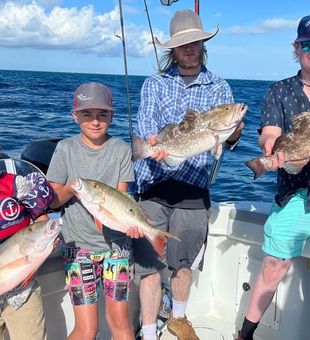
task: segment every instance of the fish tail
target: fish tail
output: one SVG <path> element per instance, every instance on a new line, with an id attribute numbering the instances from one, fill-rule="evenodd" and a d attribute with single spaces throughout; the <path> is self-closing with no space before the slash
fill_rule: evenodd
<path id="1" fill-rule="evenodd" d="M 167 242 L 167 238 L 171 238 L 181 241 L 177 236 L 171 233 L 164 231 L 159 230 L 158 236 L 152 237 L 151 242 L 155 250 L 159 255 L 162 259 L 164 256 L 164 250 Z"/>
<path id="2" fill-rule="evenodd" d="M 35 272 L 33 272 L 29 274 L 22 282 L 20 286 L 22 288 L 26 287 L 31 281 L 34 278 Z"/>
<path id="3" fill-rule="evenodd" d="M 160 236 L 163 237 L 168 238 L 172 238 L 176 240 L 181 241 L 181 239 L 177 236 L 169 232 L 164 231 L 160 230 L 159 233 Z"/>
<path id="4" fill-rule="evenodd" d="M 247 161 L 245 164 L 253 171 L 254 175 L 254 180 L 259 177 L 263 175 L 266 171 L 266 165 L 261 161 L 261 157 L 257 157 L 257 158 Z"/>
<path id="5" fill-rule="evenodd" d="M 161 258 L 164 258 L 164 250 L 167 242 L 165 237 L 159 235 L 152 238 L 151 242 L 155 250 Z"/>
<path id="6" fill-rule="evenodd" d="M 148 142 L 141 138 L 137 136 L 131 136 L 132 152 L 132 159 L 135 160 L 146 158 L 150 156 L 151 156 L 152 153 L 149 145 Z"/>

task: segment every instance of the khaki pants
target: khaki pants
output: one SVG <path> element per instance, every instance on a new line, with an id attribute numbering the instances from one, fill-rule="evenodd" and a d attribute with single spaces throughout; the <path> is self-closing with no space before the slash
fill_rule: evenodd
<path id="1" fill-rule="evenodd" d="M 11 340 L 46 340 L 46 333 L 42 301 L 41 296 L 41 290 L 38 284 L 36 283 L 30 295 L 25 303 L 17 310 L 13 308 L 7 303 L 5 302 L 2 313 L 0 315 L 0 340 L 4 339 L 5 330 L 9 333 Z"/>

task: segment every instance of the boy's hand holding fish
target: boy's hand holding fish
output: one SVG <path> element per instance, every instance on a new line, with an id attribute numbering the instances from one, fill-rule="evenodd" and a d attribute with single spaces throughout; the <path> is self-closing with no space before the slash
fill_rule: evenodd
<path id="1" fill-rule="evenodd" d="M 136 238 L 135 239 L 146 237 L 145 236 L 144 232 L 137 227 L 135 226 L 131 226 L 133 227 L 129 227 L 129 229 L 128 229 L 126 234 L 128 234 L 126 235 L 132 238 Z"/>

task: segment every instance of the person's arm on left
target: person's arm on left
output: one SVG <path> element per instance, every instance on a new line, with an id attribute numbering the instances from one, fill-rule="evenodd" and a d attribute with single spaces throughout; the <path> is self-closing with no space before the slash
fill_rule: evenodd
<path id="1" fill-rule="evenodd" d="M 47 210 L 51 203 L 54 199 L 55 193 L 51 185 L 47 180 L 41 173 L 37 172 L 32 173 L 25 176 L 17 176 L 16 181 L 17 197 L 20 203 L 24 205 L 32 220 L 33 221 L 37 221 L 38 218 L 43 215 L 47 215 Z"/>
<path id="2" fill-rule="evenodd" d="M 19 199 L 21 203 L 25 206 L 33 222 L 43 222 L 49 219 L 47 212 L 46 212 L 51 203 L 54 199 L 55 193 L 51 185 L 42 174 L 38 173 L 32 173 L 24 177 L 19 177 L 19 184 L 17 184 L 17 192 L 20 187 L 20 195 Z M 60 246 L 61 240 L 58 236 L 53 243 L 53 251 Z"/>

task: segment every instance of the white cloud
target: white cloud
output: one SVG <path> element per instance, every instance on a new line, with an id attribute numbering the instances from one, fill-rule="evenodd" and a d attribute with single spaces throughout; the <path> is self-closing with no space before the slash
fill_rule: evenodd
<path id="1" fill-rule="evenodd" d="M 35 2 L 25 4 L 9 1 L 0 6 L 0 46 L 5 47 L 29 47 L 41 49 L 54 49 L 65 50 L 83 53 L 93 53 L 102 56 L 122 56 L 122 45 L 120 39 L 115 36 L 115 34 L 121 35 L 121 31 L 118 8 L 117 6 L 110 12 L 102 14 L 96 13 L 93 6 L 86 6 L 79 9 L 75 7 L 69 8 L 64 8 L 57 6 L 48 11 L 43 7 L 43 1 L 45 5 L 55 3 L 55 0 L 41 1 L 42 5 Z M 133 24 L 127 23 L 125 29 L 126 46 L 128 51 L 128 55 L 137 57 L 144 56 L 151 51 L 152 47 L 149 43 L 151 37 L 147 29 L 143 27 L 139 27 Z M 163 36 L 160 32 L 158 36 Z"/>
<path id="2" fill-rule="evenodd" d="M 246 34 L 253 35 L 262 34 L 279 31 L 283 31 L 288 29 L 292 29 L 292 28 L 296 29 L 297 25 L 298 25 L 299 19 L 295 20 L 289 20 L 274 18 L 275 19 L 270 19 L 263 21 L 263 22 L 256 25 L 250 26 L 245 26 L 235 25 L 225 30 L 226 33 L 237 34 Z"/>
<path id="3" fill-rule="evenodd" d="M 64 1 L 62 0 L 35 0 L 36 3 L 43 6 L 53 6 L 58 5 Z M 11 3 L 22 4 L 29 4 L 34 2 L 34 0 L 10 0 Z M 7 2 L 7 0 L 0 0 L 0 4 L 3 3 L 3 4 Z"/>

